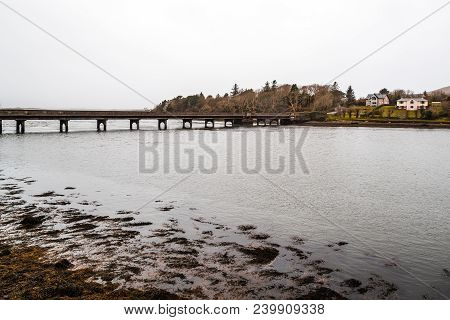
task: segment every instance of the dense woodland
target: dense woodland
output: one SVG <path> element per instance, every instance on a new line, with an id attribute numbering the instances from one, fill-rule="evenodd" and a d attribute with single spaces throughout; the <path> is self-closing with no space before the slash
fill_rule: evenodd
<path id="1" fill-rule="evenodd" d="M 355 99 L 355 93 L 350 85 L 345 92 L 340 90 L 339 86 L 336 82 L 332 85 L 315 85 L 297 86 L 296 84 L 290 85 L 278 85 L 276 79 L 270 83 L 266 82 L 262 88 L 257 90 L 251 89 L 240 89 L 236 83 L 233 87 L 230 92 L 223 95 L 217 95 L 214 97 L 210 95 L 205 97 L 202 93 L 185 97 L 179 96 L 170 100 L 165 100 L 158 105 L 154 110 L 156 112 L 185 113 L 289 113 L 305 111 L 318 111 L 327 112 L 336 110 L 339 107 L 348 107 L 352 106 L 365 105 L 365 98 Z M 393 106 L 396 102 L 396 100 L 405 97 L 417 96 L 413 92 L 406 90 L 395 90 L 390 93 L 387 89 L 383 89 L 379 91 L 388 95 Z M 431 101 L 440 101 L 449 100 L 449 96 L 440 93 L 428 94 L 425 92 L 419 96 L 424 96 Z"/>

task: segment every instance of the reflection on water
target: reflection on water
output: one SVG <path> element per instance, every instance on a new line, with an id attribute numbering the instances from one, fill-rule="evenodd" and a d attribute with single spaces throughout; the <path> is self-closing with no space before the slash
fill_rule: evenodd
<path id="1" fill-rule="evenodd" d="M 303 128 L 245 128 L 209 130 L 147 132 L 146 139 L 159 139 L 167 144 L 187 146 L 199 154 L 205 151 L 196 141 L 203 139 L 218 157 L 219 168 L 212 174 L 199 172 L 180 174 L 174 170 L 143 173 L 139 164 L 139 142 L 142 137 L 137 131 L 119 130 L 128 128 L 128 121 L 108 122 L 109 132 L 95 133 L 95 122 L 70 122 L 70 133 L 57 134 L 58 122 L 27 122 L 27 131 L 34 134 L 14 135 L 14 122 L 3 121 L 5 133 L 0 138 L 0 164 L 4 177 L 32 177 L 36 182 L 25 188 L 24 197 L 50 190 L 61 192 L 68 186 L 75 187 L 79 201 L 71 205 L 97 216 L 109 216 L 120 210 L 140 211 L 138 222 L 152 221 L 156 229 L 172 218 L 187 227 L 188 222 L 200 217 L 234 230 L 241 225 L 257 226 L 258 233 L 270 235 L 270 240 L 288 248 L 295 237 L 303 239 L 306 250 L 311 252 L 311 259 L 324 259 L 331 269 L 339 269 L 339 278 L 367 279 L 373 273 L 398 286 L 397 298 L 442 298 L 437 291 L 450 296 L 448 272 L 450 265 L 448 247 L 450 243 L 449 221 L 450 203 L 450 140 L 448 130 L 345 128 L 310 128 L 301 152 L 309 171 L 306 175 L 297 161 L 295 173 L 288 170 L 275 174 L 262 170 L 259 174 L 246 174 L 239 168 L 241 160 L 231 161 L 236 170 L 227 171 L 228 162 L 222 167 L 223 159 L 230 160 L 229 141 L 238 146 L 231 154 L 231 159 L 242 157 L 242 139 L 266 131 L 277 133 L 284 131 L 287 141 L 292 130 L 300 137 Z M 274 156 L 289 156 L 289 143 L 278 143 L 272 140 Z M 279 270 L 289 271 L 288 252 L 280 251 L 284 259 L 276 259 L 272 265 Z M 261 157 L 249 145 L 247 157 L 254 163 L 272 161 L 270 157 Z M 141 130 L 156 130 L 156 122 L 142 121 Z M 178 155 L 172 152 L 160 161 L 173 162 Z M 169 121 L 169 128 L 181 128 L 181 123 Z M 151 268 L 143 276 L 151 275 Z M 239 242 L 239 236 L 232 241 Z"/>

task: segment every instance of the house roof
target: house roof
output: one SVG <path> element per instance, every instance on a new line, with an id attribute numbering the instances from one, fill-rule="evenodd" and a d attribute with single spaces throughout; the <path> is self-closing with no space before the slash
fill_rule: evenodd
<path id="1" fill-rule="evenodd" d="M 417 101 L 427 101 L 426 99 L 422 98 L 402 98 L 397 100 L 398 101 L 408 101 L 412 100 Z"/>
<path id="2" fill-rule="evenodd" d="M 369 94 L 367 97 L 367 99 L 371 99 L 374 95 L 377 99 L 385 99 L 387 96 L 388 95 L 377 93 L 373 94 Z"/>

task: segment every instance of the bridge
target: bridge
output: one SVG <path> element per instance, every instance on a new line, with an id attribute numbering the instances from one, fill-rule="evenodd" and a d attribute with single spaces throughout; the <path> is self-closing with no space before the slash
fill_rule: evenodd
<path id="1" fill-rule="evenodd" d="M 183 125 L 182 129 L 191 129 L 193 120 L 204 121 L 205 128 L 214 128 L 215 122 L 222 121 L 226 127 L 245 126 L 252 126 L 256 123 L 257 126 L 275 126 L 292 124 L 295 120 L 288 114 L 201 114 L 185 113 L 181 114 L 163 113 L 157 113 L 150 111 L 135 111 L 69 110 L 53 110 L 31 109 L 0 109 L 0 135 L 2 132 L 2 120 L 11 120 L 16 121 L 16 133 L 21 134 L 25 133 L 25 123 L 29 120 L 52 120 L 59 121 L 59 131 L 66 134 L 69 130 L 69 120 L 97 120 L 97 131 L 107 131 L 107 120 L 129 120 L 130 130 L 139 129 L 140 120 L 147 119 L 158 120 L 158 130 L 164 130 L 168 129 L 168 119 L 182 120 Z"/>

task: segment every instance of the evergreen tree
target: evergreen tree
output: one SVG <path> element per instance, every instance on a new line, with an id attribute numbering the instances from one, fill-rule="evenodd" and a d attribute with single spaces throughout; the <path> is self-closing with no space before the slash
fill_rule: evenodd
<path id="1" fill-rule="evenodd" d="M 278 86 L 277 87 L 277 82 L 278 81 L 274 80 L 272 82 L 272 90 L 276 90 Z"/>
<path id="2" fill-rule="evenodd" d="M 345 96 L 345 93 L 341 91 L 340 92 L 339 84 L 338 86 L 337 82 L 334 82 L 330 89 L 332 96 L 332 107 L 335 108 L 341 105 L 342 100 Z"/>
<path id="3" fill-rule="evenodd" d="M 267 81 L 264 86 L 263 89 L 264 92 L 266 92 L 270 91 L 270 85 L 268 81 Z"/>
<path id="4" fill-rule="evenodd" d="M 232 87 L 231 95 L 234 96 L 238 95 L 239 93 L 239 88 L 237 84 L 234 84 L 233 89 Z"/>
<path id="5" fill-rule="evenodd" d="M 356 101 L 354 91 L 351 86 L 349 86 L 346 93 L 347 105 L 353 105 Z"/>
<path id="6" fill-rule="evenodd" d="M 335 93 L 340 91 L 340 89 L 338 83 L 335 81 L 331 87 L 332 94 L 333 93 Z"/>
<path id="7" fill-rule="evenodd" d="M 389 90 L 385 88 L 382 89 L 378 92 L 381 94 L 389 95 L 387 94 L 389 94 Z"/>
<path id="8" fill-rule="evenodd" d="M 295 84 L 294 83 L 291 87 L 290 92 L 298 92 L 299 90 L 298 86 Z"/>

